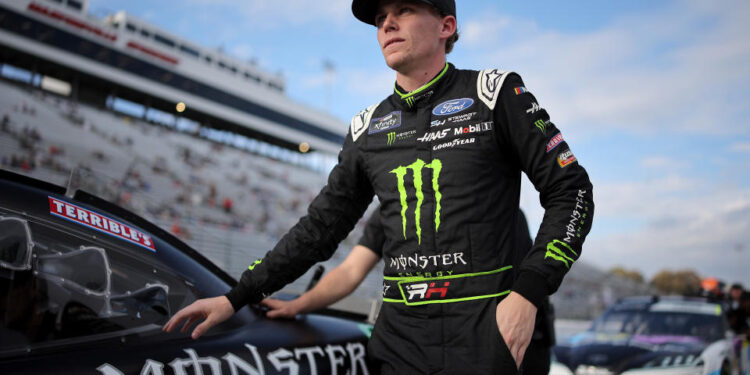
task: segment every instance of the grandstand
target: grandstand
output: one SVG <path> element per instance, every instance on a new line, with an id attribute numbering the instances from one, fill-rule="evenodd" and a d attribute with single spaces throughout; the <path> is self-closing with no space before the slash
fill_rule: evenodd
<path id="1" fill-rule="evenodd" d="M 122 12 L 100 20 L 86 14 L 87 1 L 0 0 L 0 149 L 1 167 L 60 185 L 83 189 L 128 208 L 181 238 L 236 278 L 253 259 L 261 258 L 306 211 L 308 204 L 326 182 L 326 175 L 343 140 L 347 126 L 329 116 L 292 101 L 284 95 L 284 79 L 217 51 L 206 49 Z M 635 285 L 578 262 L 553 299 L 560 317 L 590 319 L 616 298 L 650 291 L 643 285 Z M 349 299 L 338 307 L 368 313 L 380 301 L 382 266 L 381 262 Z M 324 265 L 328 270 L 341 262 L 363 230 L 363 221 Z M 313 270 L 286 288 L 290 291 L 303 291 L 311 276 Z"/>

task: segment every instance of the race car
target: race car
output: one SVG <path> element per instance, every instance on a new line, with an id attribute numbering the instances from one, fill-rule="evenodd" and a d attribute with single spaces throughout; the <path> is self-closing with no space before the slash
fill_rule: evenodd
<path id="1" fill-rule="evenodd" d="M 0 169 L 0 374 L 203 374 L 208 375 L 231 374 L 366 374 L 365 347 L 372 326 L 363 322 L 321 314 L 300 315 L 296 320 L 270 320 L 259 309 L 244 307 L 226 322 L 215 327 L 199 340 L 192 340 L 186 333 L 163 333 L 161 327 L 175 312 L 197 299 L 226 293 L 237 282 L 197 252 L 170 234 L 135 214 L 83 191 L 73 191 Z"/>
<path id="2" fill-rule="evenodd" d="M 589 330 L 574 336 L 566 343 L 555 346 L 553 352 L 557 362 L 568 368 L 557 367 L 555 374 L 596 375 L 620 374 L 625 375 L 724 375 L 739 374 L 739 361 L 735 348 L 735 338 L 729 329 L 722 305 L 697 298 L 648 296 L 622 299 L 608 309 L 594 322 Z"/>

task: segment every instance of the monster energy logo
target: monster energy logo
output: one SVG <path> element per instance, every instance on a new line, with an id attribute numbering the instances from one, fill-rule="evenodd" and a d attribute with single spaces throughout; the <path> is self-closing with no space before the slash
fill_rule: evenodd
<path id="1" fill-rule="evenodd" d="M 545 259 L 550 258 L 561 262 L 565 264 L 567 268 L 570 268 L 570 264 L 576 260 L 567 254 L 562 250 L 555 245 L 560 244 L 566 250 L 573 256 L 577 257 L 578 255 L 569 245 L 556 239 L 547 244 L 547 250 L 545 255 Z"/>
<path id="2" fill-rule="evenodd" d="M 391 132 L 387 133 L 387 145 L 391 145 L 395 142 L 396 138 L 396 136 L 395 132 Z"/>
<path id="3" fill-rule="evenodd" d="M 534 125 L 544 134 L 546 133 L 546 122 L 540 119 L 536 121 L 535 121 Z"/>
<path id="4" fill-rule="evenodd" d="M 435 193 L 436 210 L 435 211 L 435 231 L 438 230 L 440 223 L 440 214 L 441 206 L 440 204 L 442 196 L 439 190 L 439 184 L 438 180 L 442 165 L 440 159 L 435 159 L 429 164 L 418 158 L 415 162 L 407 166 L 400 166 L 389 172 L 395 174 L 397 178 L 397 186 L 400 198 L 402 222 L 404 239 L 407 239 L 406 232 L 407 219 L 406 214 L 408 207 L 406 190 L 404 184 L 404 178 L 410 168 L 413 172 L 413 182 L 416 193 L 417 203 L 414 211 L 415 219 L 416 232 L 418 239 L 418 243 L 421 244 L 421 206 L 424 200 L 424 195 L 422 191 L 422 172 L 423 168 L 427 168 L 432 169 L 432 186 Z"/>
<path id="5" fill-rule="evenodd" d="M 409 97 L 405 99 L 407 105 L 410 109 L 414 104 L 415 102 L 415 98 L 413 97 Z"/>

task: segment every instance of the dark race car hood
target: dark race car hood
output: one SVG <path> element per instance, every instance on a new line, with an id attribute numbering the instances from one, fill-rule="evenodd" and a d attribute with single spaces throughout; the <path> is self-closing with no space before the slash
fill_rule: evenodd
<path id="1" fill-rule="evenodd" d="M 560 362 L 565 364 L 574 372 L 580 365 L 606 368 L 615 373 L 629 369 L 641 367 L 645 364 L 658 358 L 664 358 L 675 355 L 680 355 L 684 358 L 696 358 L 708 344 L 697 338 L 689 336 L 643 335 L 611 334 L 607 333 L 585 332 L 571 338 L 568 345 L 559 345 L 554 348 L 555 355 Z"/>

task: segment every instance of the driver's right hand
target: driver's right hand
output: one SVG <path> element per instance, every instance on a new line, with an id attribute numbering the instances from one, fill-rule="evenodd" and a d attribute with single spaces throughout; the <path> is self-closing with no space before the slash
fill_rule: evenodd
<path id="1" fill-rule="evenodd" d="M 187 332 L 193 324 L 203 319 L 203 322 L 196 326 L 191 335 L 192 339 L 197 339 L 212 327 L 226 320 L 234 314 L 234 310 L 227 297 L 223 296 L 216 297 L 197 300 L 191 304 L 177 312 L 161 329 L 165 332 L 170 332 L 184 322 L 180 331 L 183 333 Z"/>

